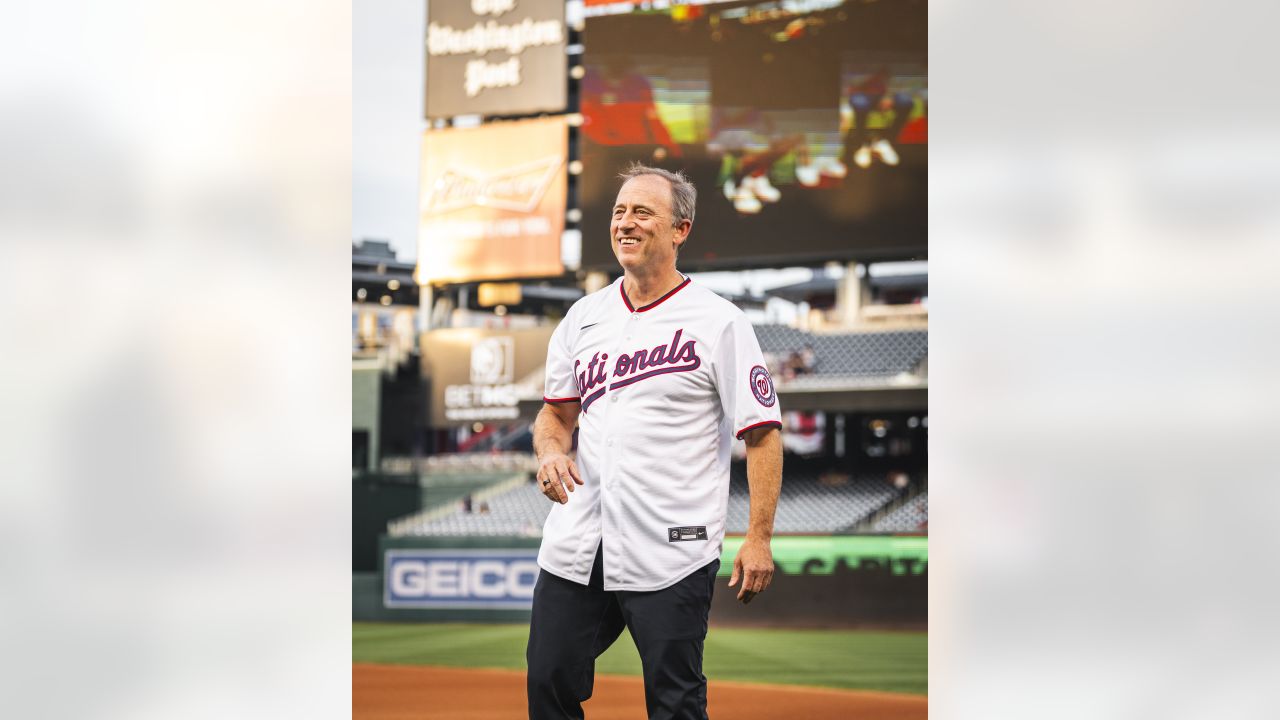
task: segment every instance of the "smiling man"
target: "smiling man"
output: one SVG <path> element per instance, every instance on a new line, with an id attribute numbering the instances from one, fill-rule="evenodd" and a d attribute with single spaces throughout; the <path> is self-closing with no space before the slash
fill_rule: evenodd
<path id="1" fill-rule="evenodd" d="M 750 498 L 749 528 L 728 582 L 745 604 L 770 584 L 774 569 L 770 546 L 782 467 L 780 407 L 753 329 L 739 308 L 681 274 L 676 267 L 679 248 L 689 239 L 697 191 L 684 175 L 634 164 L 623 175 L 610 226 L 610 243 L 624 274 L 615 283 L 576 302 L 553 334 L 548 350 L 545 403 L 534 425 L 534 448 L 539 458 L 538 483 L 553 506 L 544 528 L 527 655 L 529 716 L 532 720 L 584 718 L 581 703 L 592 695 L 595 660 L 629 627 L 643 664 L 646 705 L 649 719 L 706 719 L 706 679 L 702 672 L 703 645 L 725 529 L 731 443 L 745 440 Z M 575 425 L 580 429 L 576 460 L 570 456 Z"/>

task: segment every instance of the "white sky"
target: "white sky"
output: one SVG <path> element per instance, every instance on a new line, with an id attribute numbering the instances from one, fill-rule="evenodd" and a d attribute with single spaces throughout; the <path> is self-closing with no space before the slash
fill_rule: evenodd
<path id="1" fill-rule="evenodd" d="M 422 118 L 425 0 L 379 0 L 352 3 L 352 128 L 352 239 L 375 238 L 388 240 L 401 260 L 416 260 L 419 154 L 420 134 L 426 124 Z"/>

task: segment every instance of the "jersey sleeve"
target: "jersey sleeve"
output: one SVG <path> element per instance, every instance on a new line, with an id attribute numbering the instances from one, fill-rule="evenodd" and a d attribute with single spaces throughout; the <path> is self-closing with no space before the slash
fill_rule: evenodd
<path id="1" fill-rule="evenodd" d="M 562 320 L 553 333 L 548 346 L 545 370 L 544 395 L 544 403 L 555 403 L 580 402 L 580 396 L 572 366 L 572 356 L 569 337 L 570 328 L 573 324 L 567 316 Z"/>
<path id="2" fill-rule="evenodd" d="M 781 412 L 775 389 L 754 331 L 746 317 L 739 312 L 721 333 L 716 351 L 715 373 L 717 386 L 725 416 L 730 419 L 735 437 L 741 439 L 744 433 L 755 428 L 769 426 L 781 428 Z"/>

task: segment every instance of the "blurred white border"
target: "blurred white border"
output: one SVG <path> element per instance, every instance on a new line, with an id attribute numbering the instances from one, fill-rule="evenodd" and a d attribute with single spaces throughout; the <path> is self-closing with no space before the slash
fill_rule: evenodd
<path id="1" fill-rule="evenodd" d="M 350 496 L 348 484 L 351 80 L 351 5 L 331 2 L 52 2 L 11 9 L 0 32 L 0 169 L 0 275 L 4 289 L 4 480 L 0 487 L 0 566 L 6 569 L 0 636 L 7 651 L 0 675 L 9 717 L 200 718 L 344 717 L 350 709 Z"/>
<path id="2" fill-rule="evenodd" d="M 1264 678 L 1276 675 L 1272 520 L 1277 472 L 1269 441 L 1276 433 L 1277 378 L 1269 368 L 1276 349 L 1280 170 L 1273 75 L 1275 3 L 996 3 L 934 2 L 930 19 L 931 563 L 930 715 L 940 718 L 1273 718 L 1279 705 Z"/>

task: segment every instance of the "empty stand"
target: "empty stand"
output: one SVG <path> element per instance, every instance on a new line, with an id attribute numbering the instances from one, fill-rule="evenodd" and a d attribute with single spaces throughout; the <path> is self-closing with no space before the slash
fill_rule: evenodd
<path id="1" fill-rule="evenodd" d="M 393 535 L 439 536 L 540 536 L 546 517 L 550 511 L 550 503 L 536 484 L 528 481 L 528 476 L 522 475 L 489 490 L 472 494 L 472 512 L 464 512 L 459 507 L 443 513 L 425 513 L 394 523 Z M 481 512 L 481 507 L 487 507 L 488 512 Z"/>
<path id="2" fill-rule="evenodd" d="M 824 483 L 818 473 L 802 468 L 786 472 L 775 520 L 775 533 L 828 533 L 845 531 L 868 519 L 877 511 L 900 496 L 901 492 L 889 485 L 881 474 L 854 476 L 835 483 Z M 391 523 L 392 535 L 456 536 L 539 536 L 551 505 L 537 486 L 525 477 L 514 477 L 486 491 L 474 493 L 471 513 L 464 512 L 456 505 L 415 515 Z M 729 534 L 746 533 L 749 517 L 749 491 L 743 462 L 732 465 L 726 529 Z M 480 512 L 481 504 L 487 504 L 488 513 Z"/>
<path id="3" fill-rule="evenodd" d="M 824 484 L 817 473 L 784 471 L 784 481 L 775 517 L 775 533 L 831 533 L 849 529 L 870 516 L 898 496 L 900 492 L 885 482 L 883 474 L 855 476 L 840 484 L 832 485 Z M 730 533 L 741 534 L 748 530 L 749 512 L 749 491 L 744 467 L 736 463 L 732 471 L 726 530 Z"/>
<path id="4" fill-rule="evenodd" d="M 876 521 L 872 526 L 872 530 L 876 532 L 913 532 L 924 528 L 928 519 L 928 502 L 927 491 L 920 494 Z"/>
<path id="5" fill-rule="evenodd" d="M 798 351 L 807 345 L 813 349 L 815 360 L 811 373 L 797 378 L 791 382 L 802 382 L 836 377 L 875 380 L 886 380 L 902 373 L 914 373 L 926 358 L 928 350 L 928 331 L 923 329 L 832 334 L 817 334 L 782 325 L 766 325 L 755 325 L 755 331 L 763 352 L 782 361 L 792 352 Z"/>

